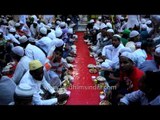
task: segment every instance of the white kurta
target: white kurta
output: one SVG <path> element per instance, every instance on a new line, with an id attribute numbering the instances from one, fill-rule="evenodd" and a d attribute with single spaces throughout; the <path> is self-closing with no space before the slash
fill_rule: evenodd
<path id="1" fill-rule="evenodd" d="M 126 43 L 125 47 L 129 47 L 132 51 L 133 53 L 136 49 L 136 47 L 134 42 L 132 41 L 130 41 Z"/>
<path id="2" fill-rule="evenodd" d="M 43 18 L 46 24 L 51 23 L 52 23 L 54 19 L 54 15 L 43 15 Z"/>
<path id="3" fill-rule="evenodd" d="M 124 48 L 123 44 L 121 44 L 116 48 L 112 45 L 108 45 L 103 48 L 102 51 L 102 55 L 107 57 L 107 58 L 113 62 L 113 67 L 115 67 L 119 62 L 119 53 L 122 48 Z"/>
<path id="4" fill-rule="evenodd" d="M 56 104 L 58 100 L 56 99 L 58 98 L 54 98 L 46 100 L 42 100 L 42 96 L 41 98 L 40 93 L 42 93 L 41 86 L 46 90 L 50 92 L 51 94 L 55 93 L 55 91 L 53 87 L 51 87 L 51 86 L 46 80 L 44 76 L 42 80 L 43 81 L 38 81 L 33 78 L 29 72 L 29 69 L 25 74 L 20 82 L 20 84 L 23 83 L 25 83 L 31 86 L 34 91 L 33 100 L 33 104 L 36 105 L 52 105 Z"/>
<path id="5" fill-rule="evenodd" d="M 156 97 L 156 98 L 149 102 L 148 98 L 144 95 L 146 94 L 142 92 L 143 91 L 138 90 L 136 91 L 135 91 L 131 93 L 127 94 L 122 98 L 121 97 L 120 102 L 122 102 L 126 104 L 127 105 L 129 105 L 131 101 L 132 102 L 140 102 L 142 106 L 143 105 L 160 105 L 160 95 Z"/>
<path id="6" fill-rule="evenodd" d="M 37 38 L 36 34 L 37 36 L 39 31 L 39 27 L 38 23 L 36 28 L 33 27 L 33 23 L 30 27 L 31 37 L 35 38 L 36 36 Z"/>
<path id="7" fill-rule="evenodd" d="M 51 29 L 51 31 L 52 32 L 48 33 L 47 37 L 48 37 L 52 40 L 56 38 L 55 33 L 55 31 Z"/>
<path id="8" fill-rule="evenodd" d="M 134 28 L 135 24 L 137 27 L 139 24 L 138 18 L 139 20 L 138 15 L 128 15 L 127 28 L 127 29 L 132 28 Z"/>
<path id="9" fill-rule="evenodd" d="M 14 35 L 9 33 L 8 36 L 11 40 L 14 44 L 15 43 L 20 44 L 20 42 L 16 39 Z"/>
<path id="10" fill-rule="evenodd" d="M 29 16 L 27 15 L 20 15 L 19 17 L 19 21 L 22 21 L 25 25 L 26 23 L 26 18 Z"/>
<path id="11" fill-rule="evenodd" d="M 16 67 L 15 71 L 13 75 L 12 80 L 18 85 L 23 76 L 27 71 L 29 68 L 29 63 L 31 60 L 29 57 L 25 56 L 23 57 L 22 57 L 20 61 L 18 63 Z"/>
<path id="12" fill-rule="evenodd" d="M 133 54 L 136 62 L 136 66 L 139 67 L 140 67 L 141 64 L 146 61 L 147 55 L 145 51 L 146 50 L 138 49 L 134 51 Z"/>
<path id="13" fill-rule="evenodd" d="M 27 36 L 31 36 L 31 33 L 30 28 L 26 25 L 28 24 L 24 24 L 21 29 Z"/>
<path id="14" fill-rule="evenodd" d="M 46 57 L 44 53 L 41 49 L 34 45 L 28 44 L 25 50 L 25 55 L 32 59 L 33 60 L 39 60 L 43 65 L 45 63 Z"/>
<path id="15" fill-rule="evenodd" d="M 37 41 L 36 42 L 36 46 L 40 47 L 42 49 L 47 53 L 48 53 L 51 47 L 50 46 L 52 42 L 52 40 L 48 37 L 43 37 Z"/>

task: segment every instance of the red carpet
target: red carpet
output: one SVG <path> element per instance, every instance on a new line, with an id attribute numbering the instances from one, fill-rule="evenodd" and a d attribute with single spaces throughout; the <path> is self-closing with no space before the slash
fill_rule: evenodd
<path id="1" fill-rule="evenodd" d="M 90 74 L 88 69 L 87 66 L 89 64 L 96 64 L 94 58 L 92 58 L 89 56 L 89 52 L 87 44 L 84 42 L 83 37 L 83 32 L 77 32 L 78 38 L 78 40 L 76 44 L 77 48 L 77 56 L 75 60 L 73 72 L 74 82 L 72 86 L 68 89 L 71 91 L 71 95 L 67 102 L 67 105 L 98 105 L 100 101 L 99 95 L 100 91 L 94 84 L 91 78 L 92 75 L 96 76 L 99 74 Z"/>

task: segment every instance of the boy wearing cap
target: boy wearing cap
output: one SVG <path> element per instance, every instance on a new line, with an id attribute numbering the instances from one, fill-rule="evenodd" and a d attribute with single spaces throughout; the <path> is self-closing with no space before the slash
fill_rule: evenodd
<path id="1" fill-rule="evenodd" d="M 120 82 L 119 80 L 117 84 L 116 87 L 117 85 L 117 90 L 115 91 L 113 91 L 113 102 L 117 103 L 121 97 L 127 93 L 132 92 L 130 91 L 135 91 L 139 89 L 138 84 L 139 79 L 144 75 L 143 71 L 139 70 L 138 68 L 134 66 L 134 58 L 132 54 L 132 53 L 127 52 L 123 52 L 120 56 L 119 60 L 120 66 Z"/>

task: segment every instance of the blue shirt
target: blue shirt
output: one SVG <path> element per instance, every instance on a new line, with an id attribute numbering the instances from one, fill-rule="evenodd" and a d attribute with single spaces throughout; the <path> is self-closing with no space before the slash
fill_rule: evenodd
<path id="1" fill-rule="evenodd" d="M 145 93 L 140 90 L 136 90 L 138 91 L 135 91 L 131 93 L 127 94 L 122 98 L 121 97 L 120 102 L 122 102 L 126 104 L 127 105 L 131 104 L 129 103 L 132 102 L 140 102 L 142 106 L 143 105 L 160 105 L 160 95 L 159 95 L 154 99 L 152 101 L 148 101 L 148 99 L 145 95 Z"/>
<path id="2" fill-rule="evenodd" d="M 9 103 L 14 101 L 13 97 L 16 86 L 16 85 L 10 78 L 6 76 L 2 76 L 2 78 L 0 80 L 0 105 L 8 105 Z"/>
<path id="3" fill-rule="evenodd" d="M 142 63 L 139 67 L 139 69 L 145 72 L 148 71 L 155 71 L 159 70 L 157 66 L 157 65 L 154 60 L 146 60 L 146 61 Z"/>

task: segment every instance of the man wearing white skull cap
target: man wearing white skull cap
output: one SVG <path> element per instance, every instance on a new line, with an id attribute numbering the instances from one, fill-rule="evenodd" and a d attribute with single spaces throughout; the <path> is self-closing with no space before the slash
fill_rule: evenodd
<path id="1" fill-rule="evenodd" d="M 108 29 L 107 32 L 115 33 L 114 32 L 114 30 L 112 29 Z"/>
<path id="2" fill-rule="evenodd" d="M 16 32 L 16 29 L 12 27 L 9 29 L 9 32 L 13 33 Z"/>
<path id="3" fill-rule="evenodd" d="M 135 59 L 132 53 L 128 52 L 122 52 L 120 56 L 126 57 L 132 61 L 134 64 L 135 60 Z"/>
<path id="4" fill-rule="evenodd" d="M 120 71 L 121 69 L 120 76 L 120 82 L 124 82 L 126 85 L 125 87 L 123 86 L 124 87 L 120 86 L 120 88 L 124 91 L 121 94 L 123 95 L 129 92 L 134 91 L 139 89 L 138 85 L 139 81 L 144 74 L 144 72 L 140 70 L 136 67 L 134 65 L 134 55 L 133 57 L 132 53 L 127 52 L 123 52 L 120 56 L 119 60 L 120 64 Z"/>
<path id="5" fill-rule="evenodd" d="M 119 51 L 123 48 L 124 48 L 123 44 L 121 44 L 120 37 L 121 39 L 120 35 L 116 34 L 115 34 L 112 39 L 112 45 L 106 45 L 102 50 L 102 56 L 104 56 L 113 62 L 114 64 L 113 68 L 115 68 L 118 63 L 119 59 Z"/>
<path id="6" fill-rule="evenodd" d="M 100 29 L 104 29 L 108 27 L 107 26 L 105 23 L 102 23 L 100 27 Z"/>
<path id="7" fill-rule="evenodd" d="M 18 46 L 12 48 L 12 52 L 17 55 L 22 57 L 23 55 L 24 57 L 24 49 L 22 47 Z"/>
<path id="8" fill-rule="evenodd" d="M 135 30 L 133 30 L 132 32 L 131 30 L 129 37 L 131 38 L 135 37 L 139 35 L 139 32 Z"/>
<path id="9" fill-rule="evenodd" d="M 17 46 L 13 48 L 12 47 L 12 51 L 19 56 L 21 57 L 14 57 L 15 61 L 16 59 L 17 61 L 18 62 L 12 78 L 13 81 L 18 85 L 20 81 L 23 76 L 27 71 L 29 69 L 29 65 L 28 67 L 30 60 L 31 62 L 31 59 L 25 55 L 24 54 L 24 49 L 22 47 L 18 46 Z"/>
<path id="10" fill-rule="evenodd" d="M 61 39 L 57 39 L 55 46 L 58 47 L 60 47 L 64 45 L 64 41 Z"/>
<path id="11" fill-rule="evenodd" d="M 14 102 L 10 105 L 14 104 L 12 105 L 33 105 L 32 101 L 33 99 L 34 91 L 30 85 L 23 83 L 21 84 L 19 84 L 16 88 L 14 94 Z"/>
<path id="12" fill-rule="evenodd" d="M 13 75 L 12 80 L 17 84 L 19 84 L 20 81 L 25 72 L 28 70 L 28 65 L 29 61 L 31 61 L 31 59 L 30 59 L 26 56 L 24 56 L 24 49 L 22 47 L 18 46 L 15 47 L 13 47 L 12 50 L 12 52 L 15 54 L 11 54 L 11 56 L 17 64 L 16 68 Z"/>
<path id="13" fill-rule="evenodd" d="M 112 24 L 108 22 L 107 25 L 106 23 L 107 28 L 112 29 Z"/>
<path id="14" fill-rule="evenodd" d="M 40 28 L 40 33 L 44 35 L 48 34 L 47 33 L 47 29 L 45 27 L 41 27 L 43 28 Z"/>
<path id="15" fill-rule="evenodd" d="M 60 22 L 59 27 L 63 28 L 66 27 L 66 23 L 64 22 Z"/>
<path id="16" fill-rule="evenodd" d="M 26 36 L 30 37 L 31 36 L 31 32 L 30 29 L 26 23 L 27 22 L 22 21 L 18 22 L 20 23 L 20 30 L 24 32 Z"/>
<path id="17" fill-rule="evenodd" d="M 94 19 L 92 19 L 88 22 L 90 23 L 94 23 Z"/>
<path id="18" fill-rule="evenodd" d="M 134 57 L 135 55 L 136 61 L 136 66 L 139 67 L 140 67 L 141 64 L 147 60 L 152 60 L 153 59 L 153 55 L 151 54 L 153 54 L 154 42 L 152 41 L 144 41 L 146 42 L 142 42 L 141 47 L 133 52 Z"/>
<path id="19" fill-rule="evenodd" d="M 44 64 L 46 59 L 46 56 L 44 52 L 38 47 L 29 43 L 30 44 L 27 44 L 23 46 L 25 49 L 25 55 L 29 57 L 29 58 L 33 60 L 36 59 L 40 60 L 42 64 Z"/>
<path id="20" fill-rule="evenodd" d="M 20 25 L 20 23 L 15 23 L 15 27 L 19 27 Z"/>
<path id="21" fill-rule="evenodd" d="M 41 31 L 39 29 L 41 28 L 39 24 L 35 21 L 34 20 L 33 24 L 30 25 L 30 27 L 31 37 L 35 37 L 34 38 L 38 36 L 38 33 Z"/>
<path id="22" fill-rule="evenodd" d="M 140 37 L 139 32 L 135 30 L 132 30 L 129 35 L 129 37 L 130 37 L 128 42 L 127 42 L 125 46 L 131 48 L 133 52 L 134 51 L 136 50 L 136 46 L 135 43 L 138 42 L 138 41 Z"/>
<path id="23" fill-rule="evenodd" d="M 47 36 L 48 37 L 52 40 L 54 40 L 56 38 L 55 31 L 56 30 L 51 29 L 51 32 L 48 33 Z"/>
<path id="24" fill-rule="evenodd" d="M 24 43 L 28 41 L 28 38 L 24 35 L 20 37 L 19 40 L 20 43 Z"/>
<path id="25" fill-rule="evenodd" d="M 146 22 L 147 27 L 147 31 L 149 35 L 150 33 L 153 29 L 152 22 L 153 21 L 149 20 Z"/>

